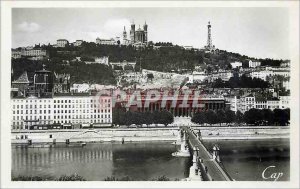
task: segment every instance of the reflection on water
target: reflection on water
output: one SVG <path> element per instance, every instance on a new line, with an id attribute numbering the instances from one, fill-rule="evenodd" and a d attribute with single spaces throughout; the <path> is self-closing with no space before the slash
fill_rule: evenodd
<path id="1" fill-rule="evenodd" d="M 271 140 L 233 140 L 223 141 L 209 140 L 205 141 L 205 145 L 211 150 L 214 144 L 218 144 L 220 147 L 221 153 L 220 151 L 221 160 L 226 169 L 233 179 L 243 181 L 260 181 L 264 180 L 262 177 L 262 173 L 267 167 L 272 166 L 276 166 L 270 169 L 266 172 L 266 176 L 270 176 L 272 172 L 273 173 L 277 173 L 282 172 L 283 176 L 278 180 L 283 181 L 288 181 L 290 177 L 290 147 L 288 139 L 275 139 Z M 266 180 L 270 182 L 270 179 Z"/>
<path id="2" fill-rule="evenodd" d="M 175 151 L 175 146 L 168 142 L 145 142 L 141 143 L 127 143 L 123 144 L 111 143 L 102 143 L 88 144 L 84 147 L 67 147 L 62 144 L 52 148 L 32 148 L 12 146 L 12 176 L 25 175 L 51 176 L 58 177 L 64 174 L 70 175 L 76 173 L 88 180 L 103 180 L 109 176 L 114 176 L 120 178 L 127 176 L 136 180 L 150 180 L 164 175 L 173 180 L 176 178 L 181 179 L 188 176 L 188 172 L 191 162 L 191 158 L 182 158 L 172 157 L 171 153 Z M 219 144 L 221 151 L 221 159 L 226 169 L 235 180 L 263 180 L 261 175 L 264 169 L 269 166 L 276 166 L 275 171 L 284 173 L 283 177 L 279 180 L 289 180 L 290 161 L 289 156 L 289 140 L 262 140 L 252 141 L 248 140 L 238 141 L 205 141 L 205 144 L 210 150 L 215 143 Z"/>
<path id="3" fill-rule="evenodd" d="M 173 180 L 177 178 L 179 179 L 187 177 L 188 173 L 188 165 L 189 159 L 185 158 L 186 159 L 172 157 L 171 153 L 175 151 L 175 147 L 169 142 L 148 142 L 143 143 L 107 144 L 100 143 L 94 144 L 88 144 L 84 147 L 67 147 L 64 145 L 59 145 L 54 148 L 34 148 L 20 147 L 12 146 L 12 176 L 25 175 L 53 176 L 57 177 L 64 174 L 69 175 L 75 173 L 89 180 L 103 180 L 109 176 L 113 176 L 120 178 L 127 176 L 136 180 L 150 180 L 164 175 Z"/>

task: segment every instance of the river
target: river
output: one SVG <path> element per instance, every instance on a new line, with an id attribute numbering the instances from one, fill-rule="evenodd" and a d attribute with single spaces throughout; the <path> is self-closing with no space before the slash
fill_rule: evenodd
<path id="1" fill-rule="evenodd" d="M 168 142 L 142 142 L 138 143 L 127 143 L 123 144 L 117 143 L 89 143 L 84 147 L 67 147 L 63 144 L 58 144 L 52 148 L 33 148 L 12 146 L 12 176 L 15 177 L 21 175 L 33 176 L 58 177 L 65 174 L 70 175 L 76 173 L 88 180 L 95 181 L 100 181 L 112 176 L 117 178 L 128 177 L 138 181 L 155 179 L 161 176 L 165 176 L 173 180 L 183 179 L 188 176 L 188 172 L 190 165 L 190 158 L 184 158 L 172 157 L 171 153 L 175 151 L 175 146 Z M 269 166 L 276 166 L 276 170 L 280 171 L 284 173 L 280 180 L 289 180 L 289 140 L 285 140 L 275 139 L 277 140 L 233 141 L 215 141 L 209 140 L 204 143 L 209 148 L 216 143 L 220 146 L 221 152 L 221 160 L 229 174 L 236 180 L 263 180 L 261 175 L 263 170 Z"/>

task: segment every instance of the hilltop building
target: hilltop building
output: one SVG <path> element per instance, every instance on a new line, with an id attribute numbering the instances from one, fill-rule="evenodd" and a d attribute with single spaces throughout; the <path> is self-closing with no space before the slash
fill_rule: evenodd
<path id="1" fill-rule="evenodd" d="M 24 47 L 26 48 L 21 48 L 21 50 L 16 49 L 12 49 L 12 56 L 10 56 L 14 59 L 16 59 L 20 58 L 25 57 L 31 60 L 42 60 L 47 57 L 47 51 L 40 48 L 32 48 Z"/>
<path id="2" fill-rule="evenodd" d="M 147 45 L 148 43 L 148 24 L 147 26 L 146 21 L 144 25 L 142 30 L 140 27 L 136 30 L 135 25 L 132 21 L 130 33 L 130 44 L 135 46 L 138 47 L 142 47 Z M 124 32 L 123 35 L 124 37 Z"/>
<path id="3" fill-rule="evenodd" d="M 58 39 L 57 41 L 57 45 L 56 43 L 57 47 L 65 47 L 68 43 L 69 45 L 69 41 L 65 39 Z"/>
<path id="4" fill-rule="evenodd" d="M 112 38 L 108 39 L 102 39 L 98 37 L 97 39 L 96 37 L 96 44 L 103 45 L 118 45 L 120 42 L 118 36 L 116 39 Z"/>
<path id="5" fill-rule="evenodd" d="M 249 68 L 255 68 L 261 66 L 261 62 L 257 61 L 255 61 L 249 60 Z"/>

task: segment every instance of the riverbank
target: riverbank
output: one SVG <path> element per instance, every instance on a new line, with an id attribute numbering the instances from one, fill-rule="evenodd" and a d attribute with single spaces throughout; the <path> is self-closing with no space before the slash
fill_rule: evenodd
<path id="1" fill-rule="evenodd" d="M 29 139 L 33 143 L 65 143 L 67 139 L 70 143 L 83 142 L 121 142 L 158 141 L 175 141 L 178 137 L 178 127 L 168 127 L 164 128 L 114 128 L 92 129 L 63 130 L 33 130 L 11 131 L 11 142 L 15 144 L 23 144 L 28 143 Z M 192 127 L 196 130 L 200 129 L 202 137 L 205 140 L 213 139 L 226 140 L 242 140 L 261 139 L 284 138 L 289 138 L 290 134 L 290 128 L 286 126 L 285 127 L 275 126 L 262 127 L 260 126 L 247 126 L 245 127 Z"/>

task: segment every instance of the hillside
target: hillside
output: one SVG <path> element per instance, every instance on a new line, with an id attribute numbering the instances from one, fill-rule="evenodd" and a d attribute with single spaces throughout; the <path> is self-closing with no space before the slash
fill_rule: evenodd
<path id="1" fill-rule="evenodd" d="M 93 61 L 95 57 L 109 56 L 109 62 L 130 61 L 136 61 L 137 63 L 136 70 L 139 70 L 139 65 L 144 69 L 167 72 L 175 71 L 180 73 L 180 70 L 193 70 L 195 66 L 199 66 L 203 68 L 208 68 L 208 70 L 220 69 L 231 69 L 230 62 L 239 61 L 243 63 L 243 67 L 248 67 L 248 59 L 257 60 L 248 56 L 217 49 L 215 53 L 206 53 L 202 50 L 194 49 L 187 50 L 182 47 L 168 43 L 158 43 L 160 48 L 155 48 L 153 44 L 143 49 L 136 49 L 130 46 L 97 45 L 92 42 L 83 42 L 81 47 L 68 46 L 64 48 L 55 48 L 50 45 L 46 45 L 40 46 L 36 45 L 35 48 L 41 48 L 47 50 L 49 56 L 49 60 L 38 61 L 34 61 L 23 59 L 12 60 L 12 66 L 14 70 L 14 78 L 18 77 L 25 69 L 31 75 L 34 71 L 42 68 L 42 64 L 45 64 L 48 69 L 60 73 L 70 73 L 72 77 L 71 79 L 72 83 L 77 82 L 86 82 L 104 84 L 115 84 L 116 82 L 114 78 L 112 69 L 103 65 L 88 65 L 83 62 L 73 60 L 77 57 L 81 57 L 81 61 Z M 262 65 L 267 65 L 278 66 L 282 60 L 263 59 L 259 59 L 262 63 Z"/>

